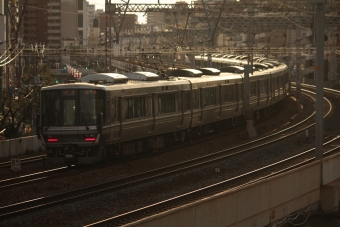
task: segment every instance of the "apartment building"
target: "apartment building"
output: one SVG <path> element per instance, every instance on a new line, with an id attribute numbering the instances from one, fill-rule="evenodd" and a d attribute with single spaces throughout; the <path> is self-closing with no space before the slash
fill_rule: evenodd
<path id="1" fill-rule="evenodd" d="M 148 12 L 147 15 L 147 23 L 149 27 L 157 27 L 155 28 L 164 27 L 176 27 L 176 23 L 180 26 L 184 26 L 187 20 L 188 14 L 188 13 L 184 11 L 182 12 L 174 12 L 173 13 L 171 9 L 167 10 L 162 11 L 164 12 Z M 174 4 L 179 5 L 188 5 L 188 3 L 184 1 L 178 1 Z"/>
<path id="2" fill-rule="evenodd" d="M 33 44 L 37 43 L 46 44 L 48 43 L 48 35 L 47 31 L 48 17 L 48 12 L 47 1 L 35 0 L 28 0 L 24 13 L 20 28 L 20 33 L 21 41 L 26 44 Z M 25 0 L 19 0 L 19 9 L 22 10 Z M 22 12 L 19 10 L 21 16 Z"/>
<path id="3" fill-rule="evenodd" d="M 93 21 L 95 18 L 95 6 L 94 4 L 90 4 L 87 2 L 88 18 L 88 23 L 90 30 L 90 34 L 92 31 L 93 25 Z"/>
<path id="4" fill-rule="evenodd" d="M 93 25 L 94 14 L 95 6 L 90 4 L 84 0 L 28 0 L 26 7 L 23 13 L 23 20 L 20 27 L 20 36 L 23 43 L 30 44 L 40 43 L 53 48 L 59 48 L 63 46 L 62 43 L 63 40 L 78 40 L 80 45 L 87 45 L 88 41 L 88 37 L 90 33 L 90 29 Z M 26 0 L 19 0 L 20 15 L 21 15 Z"/>

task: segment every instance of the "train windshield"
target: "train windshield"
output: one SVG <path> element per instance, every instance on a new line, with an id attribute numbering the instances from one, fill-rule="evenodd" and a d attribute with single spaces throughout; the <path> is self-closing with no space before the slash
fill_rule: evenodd
<path id="1" fill-rule="evenodd" d="M 99 123 L 99 114 L 101 113 L 105 114 L 104 107 L 104 91 L 94 90 L 86 90 L 68 89 L 63 90 L 55 90 L 43 91 L 41 94 L 41 117 L 42 125 L 47 126 L 86 126 L 95 125 Z"/>
<path id="2" fill-rule="evenodd" d="M 41 93 L 41 107 L 42 125 L 51 126 L 57 126 L 61 125 L 60 118 L 60 98 L 59 91 L 46 91 Z"/>
<path id="3" fill-rule="evenodd" d="M 80 125 L 94 125 L 99 123 L 99 115 L 101 112 L 104 113 L 104 98 L 103 91 L 93 90 L 80 90 L 80 121 Z"/>

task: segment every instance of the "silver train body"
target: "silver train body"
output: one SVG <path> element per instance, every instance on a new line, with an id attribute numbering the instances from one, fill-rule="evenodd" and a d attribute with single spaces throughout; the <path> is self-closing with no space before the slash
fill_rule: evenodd
<path id="1" fill-rule="evenodd" d="M 218 71 L 215 75 L 205 75 L 200 70 L 185 70 L 173 71 L 169 78 L 161 80 L 155 73 L 140 72 L 121 74 L 112 73 L 104 74 L 96 74 L 83 77 L 81 82 L 55 85 L 41 88 L 41 110 L 37 132 L 46 149 L 48 162 L 52 164 L 70 165 L 75 164 L 91 164 L 102 161 L 112 156 L 117 157 L 132 155 L 166 147 L 174 143 L 179 142 L 217 130 L 224 130 L 230 128 L 243 121 L 243 74 L 231 73 L 221 73 L 217 70 L 207 68 L 206 70 L 214 72 Z M 288 85 L 288 73 L 286 65 L 282 64 L 263 71 L 255 71 L 250 76 L 249 93 L 250 107 L 254 112 L 255 120 L 259 117 L 268 113 L 274 105 L 286 97 Z"/>

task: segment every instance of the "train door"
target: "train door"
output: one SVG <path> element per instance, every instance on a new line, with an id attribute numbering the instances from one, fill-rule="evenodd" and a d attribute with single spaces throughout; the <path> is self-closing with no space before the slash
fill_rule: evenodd
<path id="1" fill-rule="evenodd" d="M 148 133 L 153 133 L 155 128 L 155 105 L 154 107 L 155 99 L 155 94 L 153 94 L 148 96 L 147 104 L 149 120 L 150 120 L 149 123 Z"/>
<path id="2" fill-rule="evenodd" d="M 260 94 L 261 96 L 260 91 L 260 81 L 258 80 L 257 79 L 256 84 L 257 92 L 256 93 L 258 98 L 257 101 L 257 107 L 259 107 L 260 103 Z"/>
<path id="3" fill-rule="evenodd" d="M 271 73 L 269 80 L 269 84 L 270 94 L 271 103 L 269 104 L 272 104 L 274 97 L 273 81 L 273 77 Z"/>
<path id="4" fill-rule="evenodd" d="M 106 113 L 105 113 L 107 117 L 106 116 L 106 121 L 104 125 L 106 125 L 107 126 L 105 132 L 103 133 L 107 136 L 105 138 L 107 143 L 109 143 L 111 140 L 111 135 L 112 131 L 111 124 L 111 107 L 110 109 L 111 100 L 109 96 L 107 96 L 106 103 Z"/>
<path id="5" fill-rule="evenodd" d="M 240 95 L 239 92 L 241 88 L 241 86 L 237 83 L 235 83 L 235 99 L 236 103 L 235 114 L 239 112 L 240 98 L 239 99 Z"/>
<path id="6" fill-rule="evenodd" d="M 218 97 L 217 95 L 218 100 L 217 104 L 219 105 L 219 113 L 217 114 L 217 118 L 221 118 L 222 112 L 222 106 L 223 102 L 222 99 L 223 101 L 222 96 L 222 87 L 220 84 L 217 89 L 218 93 Z"/>
<path id="7" fill-rule="evenodd" d="M 203 119 L 204 110 L 203 99 L 204 94 L 203 93 L 203 88 L 201 88 L 199 89 L 200 93 L 200 115 L 198 123 L 201 123 Z"/>
<path id="8" fill-rule="evenodd" d="M 266 88 L 267 100 L 267 104 L 269 103 L 270 97 L 269 99 L 270 95 L 270 82 L 269 84 L 270 80 L 271 79 L 266 79 Z"/>
<path id="9" fill-rule="evenodd" d="M 281 76 L 282 89 L 283 91 L 283 96 L 286 96 L 286 86 L 284 74 Z"/>
<path id="10" fill-rule="evenodd" d="M 112 128 L 113 140 L 119 140 L 120 138 L 122 128 L 121 115 L 121 107 L 120 109 L 121 103 L 121 99 L 119 98 L 114 98 L 113 100 L 112 98 L 113 112 L 113 118 L 112 122 L 113 126 Z"/>
<path id="11" fill-rule="evenodd" d="M 108 138 L 110 143 L 113 143 L 114 139 L 114 134 L 115 128 L 114 130 L 115 122 L 115 99 L 113 98 L 109 98 L 109 100 L 107 106 L 109 110 L 107 116 L 109 117 L 107 118 L 108 122 L 109 134 Z"/>
<path id="12" fill-rule="evenodd" d="M 180 93 L 179 99 L 181 100 L 179 104 L 180 104 L 180 108 L 178 114 L 179 112 L 179 125 L 182 127 L 184 123 L 185 117 L 185 112 L 190 109 L 190 91 L 186 90 Z"/>
<path id="13" fill-rule="evenodd" d="M 61 122 L 62 127 L 63 126 L 75 126 L 77 118 L 76 117 L 76 112 L 79 112 L 77 105 L 76 107 L 78 91 L 71 89 L 69 90 L 62 90 L 62 95 L 60 101 Z M 86 125 L 88 124 L 84 124 L 82 125 Z"/>
<path id="14" fill-rule="evenodd" d="M 177 104 L 177 112 L 178 116 L 177 127 L 180 128 L 182 127 L 183 123 L 183 110 L 182 112 L 183 108 L 182 106 L 183 102 L 182 97 L 183 93 L 182 91 L 178 91 L 175 95 L 175 97 Z"/>
<path id="15" fill-rule="evenodd" d="M 282 90 L 281 85 L 280 77 L 279 74 L 276 78 L 276 80 L 277 86 L 276 84 L 277 87 L 278 99 L 282 96 L 281 93 Z"/>

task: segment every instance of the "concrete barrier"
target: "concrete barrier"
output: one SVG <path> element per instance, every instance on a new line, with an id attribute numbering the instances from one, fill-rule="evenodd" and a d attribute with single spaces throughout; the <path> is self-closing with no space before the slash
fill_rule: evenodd
<path id="1" fill-rule="evenodd" d="M 339 208 L 340 189 L 340 154 L 335 154 L 322 160 L 322 166 L 320 161 L 316 161 L 312 163 L 268 179 L 246 186 L 241 186 L 195 202 L 171 210 L 154 216 L 139 220 L 125 226 L 152 227 L 161 227 L 179 226 L 194 227 L 217 226 L 235 227 L 246 226 L 267 226 L 279 222 L 290 214 L 308 207 L 319 203 L 323 212 L 337 212 Z"/>
<path id="2" fill-rule="evenodd" d="M 236 188 L 190 204 L 188 204 L 179 208 L 141 220 L 126 226 L 137 226 L 150 227 L 163 226 L 161 227 L 174 226 L 200 227 L 211 226 L 226 226 L 230 227 L 243 226 L 264 226 L 282 218 L 291 213 L 319 201 L 320 197 L 320 164 L 317 160 L 316 162 L 280 175 L 247 186 Z"/>
<path id="3" fill-rule="evenodd" d="M 8 158 L 13 157 L 24 154 L 36 152 L 41 151 L 43 148 L 41 141 L 36 137 L 38 136 L 27 136 L 29 137 L 24 137 L 13 139 L 4 140 L 0 141 L 0 158 Z"/>

